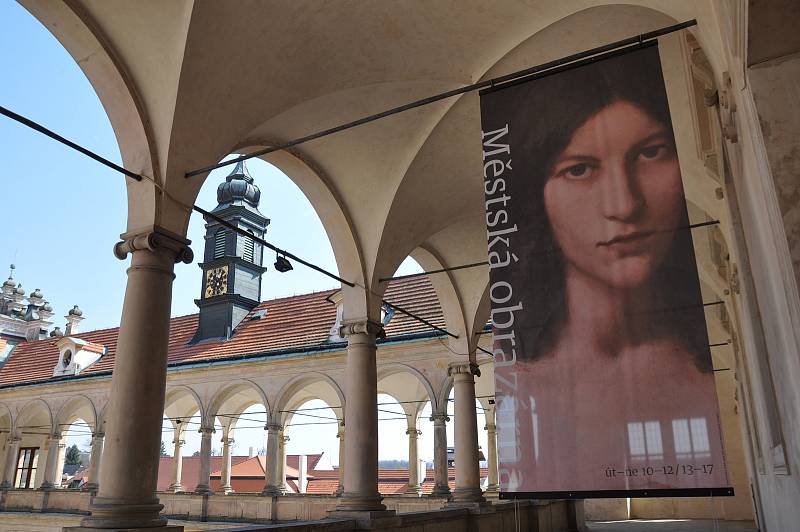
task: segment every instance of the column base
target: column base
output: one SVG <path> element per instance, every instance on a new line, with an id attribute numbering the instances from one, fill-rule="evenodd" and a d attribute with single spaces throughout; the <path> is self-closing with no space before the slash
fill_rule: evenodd
<path id="1" fill-rule="evenodd" d="M 227 486 L 222 486 L 220 489 L 220 493 L 224 495 L 226 495 L 234 493 L 234 492 L 233 488 L 229 485 Z"/>
<path id="2" fill-rule="evenodd" d="M 81 526 L 72 528 L 91 530 L 97 529 L 106 530 L 133 530 L 159 528 L 164 529 L 167 525 L 167 520 L 159 515 L 164 506 L 159 504 L 157 498 L 147 502 L 133 501 L 101 497 L 94 497 L 90 505 L 91 514 L 81 521 Z"/>
<path id="3" fill-rule="evenodd" d="M 266 486 L 261 493 L 262 496 L 281 496 L 285 494 L 285 491 L 281 490 L 278 486 Z"/>
<path id="4" fill-rule="evenodd" d="M 444 506 L 447 508 L 461 508 L 466 509 L 471 513 L 479 514 L 492 513 L 496 512 L 496 509 L 491 502 L 485 500 L 480 502 L 450 501 Z"/>
<path id="5" fill-rule="evenodd" d="M 406 494 L 413 495 L 421 495 L 422 491 L 422 490 L 421 486 L 417 485 L 415 486 L 409 486 L 404 493 Z"/>
<path id="6" fill-rule="evenodd" d="M 10 482 L 4 481 L 5 482 L 0 483 L 0 490 L 8 490 L 12 489 L 12 486 Z"/>
<path id="7" fill-rule="evenodd" d="M 81 488 L 83 492 L 84 491 L 93 492 L 97 492 L 99 488 L 99 484 L 90 482 L 86 484 Z"/>
<path id="8" fill-rule="evenodd" d="M 500 492 L 500 488 L 499 484 L 494 484 L 496 485 L 488 485 L 486 490 L 484 490 L 488 493 L 498 493 Z"/>
<path id="9" fill-rule="evenodd" d="M 211 495 L 214 493 L 213 492 L 209 486 L 199 485 L 199 487 L 198 485 L 193 493 L 199 495 Z"/>
<path id="10" fill-rule="evenodd" d="M 440 496 L 451 497 L 451 492 L 449 486 L 445 485 L 435 485 L 431 493 L 432 496 Z"/>
<path id="11" fill-rule="evenodd" d="M 478 487 L 474 488 L 457 488 L 452 492 L 451 503 L 482 503 L 487 501 L 483 496 L 482 490 Z"/>
<path id="12" fill-rule="evenodd" d="M 171 484 L 167 489 L 167 491 L 174 493 L 177 493 L 185 491 L 184 490 L 181 484 Z"/>
<path id="13" fill-rule="evenodd" d="M 363 513 L 386 512 L 386 506 L 381 503 L 383 497 L 378 494 L 371 496 L 366 496 L 344 492 L 342 495 L 342 499 L 334 511 L 337 512 L 352 512 Z"/>

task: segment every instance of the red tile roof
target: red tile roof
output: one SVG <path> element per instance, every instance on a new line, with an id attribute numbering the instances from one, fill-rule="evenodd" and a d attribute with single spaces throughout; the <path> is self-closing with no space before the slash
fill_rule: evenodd
<path id="1" fill-rule="evenodd" d="M 171 318 L 168 365 L 209 361 L 230 356 L 262 354 L 274 354 L 324 348 L 328 342 L 330 329 L 335 321 L 335 306 L 326 300 L 336 289 L 265 301 L 253 310 L 237 327 L 229 340 L 213 340 L 190 345 L 198 320 L 197 314 Z M 53 370 L 58 361 L 59 353 L 52 338 L 38 341 L 19 343 L 0 370 L 0 386 L 53 379 Z M 389 284 L 384 299 L 413 313 L 440 327 L 444 327 L 444 318 L 434 290 L 426 276 L 393 281 Z M 79 339 L 107 347 L 106 355 L 84 370 L 81 375 L 111 371 L 113 367 L 118 331 L 118 327 L 76 334 Z M 389 338 L 403 335 L 434 332 L 431 328 L 397 311 L 385 329 Z M 255 312 L 267 310 L 261 318 L 253 319 Z M 53 380 L 67 380 L 74 377 L 62 377 Z"/>

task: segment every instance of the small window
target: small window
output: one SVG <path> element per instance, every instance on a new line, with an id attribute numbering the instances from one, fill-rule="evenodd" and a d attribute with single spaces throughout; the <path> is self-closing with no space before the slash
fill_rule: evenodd
<path id="1" fill-rule="evenodd" d="M 226 231 L 220 229 L 215 233 L 214 242 L 214 259 L 220 258 L 225 256 L 226 248 Z"/>
<path id="2" fill-rule="evenodd" d="M 254 262 L 255 248 L 255 243 L 252 237 L 244 237 L 244 243 L 243 252 L 242 256 L 245 261 L 253 263 Z"/>
<path id="3" fill-rule="evenodd" d="M 39 448 L 20 448 L 18 458 L 16 475 L 14 487 L 20 489 L 32 489 L 36 474 L 39 455 Z"/>

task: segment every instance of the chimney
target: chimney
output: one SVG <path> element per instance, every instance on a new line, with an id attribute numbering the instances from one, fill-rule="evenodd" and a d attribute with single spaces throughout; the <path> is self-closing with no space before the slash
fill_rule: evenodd
<path id="1" fill-rule="evenodd" d="M 67 321 L 65 332 L 65 336 L 71 336 L 79 332 L 79 326 L 80 322 L 84 319 L 82 316 L 82 312 L 76 304 L 68 313 L 65 317 Z"/>
<path id="2" fill-rule="evenodd" d="M 302 454 L 299 455 L 298 476 L 298 487 L 299 493 L 306 493 L 307 489 L 308 478 L 308 468 L 307 455 Z"/>

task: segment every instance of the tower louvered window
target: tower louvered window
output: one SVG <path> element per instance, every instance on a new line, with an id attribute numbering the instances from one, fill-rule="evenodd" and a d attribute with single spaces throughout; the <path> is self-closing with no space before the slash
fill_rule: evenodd
<path id="1" fill-rule="evenodd" d="M 252 237 L 244 237 L 243 260 L 253 263 L 254 259 L 255 243 Z"/>
<path id="2" fill-rule="evenodd" d="M 214 239 L 214 259 L 219 258 L 225 256 L 226 238 L 226 231 L 222 230 L 218 230 L 215 234 Z"/>

